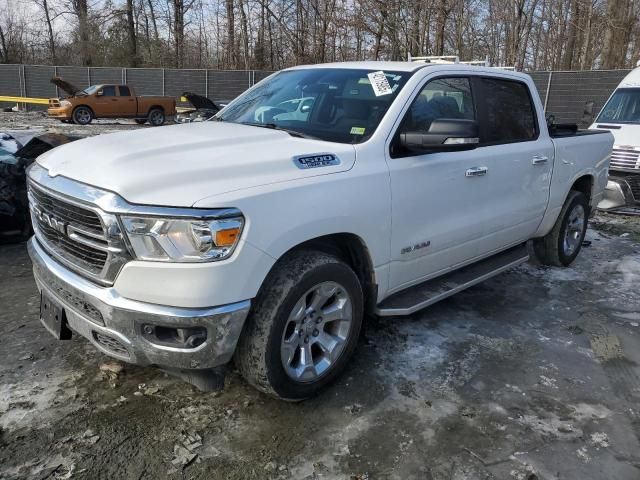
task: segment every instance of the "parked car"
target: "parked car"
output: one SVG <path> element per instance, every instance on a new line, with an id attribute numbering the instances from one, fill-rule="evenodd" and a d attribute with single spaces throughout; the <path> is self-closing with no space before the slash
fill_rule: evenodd
<path id="1" fill-rule="evenodd" d="M 640 208 L 640 67 L 631 71 L 622 81 L 608 100 L 591 128 L 598 129 L 605 129 L 611 131 L 615 139 L 609 172 L 609 177 L 604 200 L 597 206 L 601 209 L 613 211 L 617 210 L 624 212 L 630 207 Z"/>
<path id="2" fill-rule="evenodd" d="M 209 120 L 225 106 L 229 102 L 215 102 L 204 96 L 189 92 L 185 92 L 181 95 L 195 108 L 192 110 L 178 112 L 175 118 L 176 123 L 189 123 Z"/>
<path id="3" fill-rule="evenodd" d="M 57 146 L 78 139 L 74 137 L 60 134 L 46 134 L 35 136 L 25 135 L 19 140 L 6 133 L 1 133 L 0 138 L 0 239 L 23 240 L 29 237 L 32 232 L 27 197 L 26 170 L 39 155 Z"/>
<path id="4" fill-rule="evenodd" d="M 50 81 L 69 95 L 63 99 L 53 98 L 49 100 L 49 107 L 47 111 L 49 116 L 67 122 L 71 121 L 80 125 L 86 125 L 96 118 L 131 118 L 141 125 L 147 122 L 151 125 L 156 126 L 163 125 L 168 117 L 176 115 L 176 103 L 175 98 L 166 96 L 136 96 L 133 86 L 107 84 L 93 85 L 83 90 L 58 77 L 54 77 Z"/>
<path id="5" fill-rule="evenodd" d="M 564 129 L 550 134 L 534 83 L 528 75 L 485 67 L 388 62 L 355 62 L 290 68 L 265 79 L 231 102 L 209 122 L 97 136 L 67 145 L 41 156 L 28 173 L 35 234 L 28 246 L 42 297 L 41 322 L 59 339 L 81 334 L 103 352 L 122 361 L 165 368 L 201 387 L 232 358 L 249 384 L 275 397 L 297 401 L 316 394 L 343 371 L 356 348 L 357 338 L 368 315 L 403 317 L 529 259 L 527 242 L 531 241 L 541 263 L 562 267 L 572 263 L 580 251 L 591 209 L 602 199 L 613 138 L 609 131 Z M 281 119 L 283 102 L 313 97 L 305 117 Z M 91 168 L 86 168 L 86 151 L 92 152 Z"/>

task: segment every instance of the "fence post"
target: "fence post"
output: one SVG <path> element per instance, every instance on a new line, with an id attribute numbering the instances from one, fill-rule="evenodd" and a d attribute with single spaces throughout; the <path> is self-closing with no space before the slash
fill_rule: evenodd
<path id="1" fill-rule="evenodd" d="M 121 76 L 122 80 L 122 84 L 126 85 L 127 83 L 127 68 L 122 68 L 122 72 Z"/>
<path id="2" fill-rule="evenodd" d="M 208 97 L 208 70 L 206 69 L 204 70 L 205 74 L 205 97 L 209 98 Z"/>
<path id="3" fill-rule="evenodd" d="M 553 72 L 551 71 L 550 70 L 545 94 L 544 105 L 544 111 L 546 114 L 548 102 L 550 94 L 550 90 L 552 79 Z"/>
<path id="4" fill-rule="evenodd" d="M 60 96 L 58 87 L 57 85 L 55 86 L 56 98 L 57 98 L 61 97 Z M 54 76 L 57 77 L 58 75 L 58 67 L 56 66 L 54 66 Z"/>
<path id="5" fill-rule="evenodd" d="M 163 67 L 162 72 L 162 96 L 165 96 L 165 70 Z"/>
<path id="6" fill-rule="evenodd" d="M 90 68 L 92 67 L 87 67 L 87 74 L 88 86 L 91 86 L 91 72 Z"/>

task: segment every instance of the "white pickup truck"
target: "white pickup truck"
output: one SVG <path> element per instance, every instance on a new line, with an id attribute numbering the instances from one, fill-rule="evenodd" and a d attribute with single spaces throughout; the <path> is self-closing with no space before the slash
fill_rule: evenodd
<path id="1" fill-rule="evenodd" d="M 207 122 L 98 136 L 62 146 L 40 156 L 29 172 L 30 205 L 35 234 L 28 244 L 41 297 L 41 322 L 60 340 L 77 332 L 106 354 L 126 362 L 163 367 L 203 388 L 214 387 L 223 366 L 233 359 L 246 380 L 265 393 L 294 401 L 313 395 L 342 373 L 354 350 L 363 324 L 370 315 L 405 316 L 527 260 L 529 240 L 543 264 L 568 266 L 580 251 L 590 212 L 603 196 L 613 139 L 610 132 L 548 129 L 535 86 L 528 75 L 482 67 L 391 62 L 357 62 L 298 67 L 275 73 L 243 94 Z"/>

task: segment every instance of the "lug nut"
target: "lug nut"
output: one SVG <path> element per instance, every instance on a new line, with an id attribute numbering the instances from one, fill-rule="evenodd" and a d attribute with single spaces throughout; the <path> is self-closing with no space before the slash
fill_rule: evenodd
<path id="1" fill-rule="evenodd" d="M 305 337 L 304 342 L 305 343 L 309 343 L 309 337 Z"/>
<path id="2" fill-rule="evenodd" d="M 313 334 L 313 336 L 317 336 L 319 335 L 319 331 L 316 329 L 314 329 Z"/>
<path id="3" fill-rule="evenodd" d="M 317 324 L 321 323 L 322 319 L 322 317 L 318 317 L 316 320 L 316 323 L 319 323 Z"/>
<path id="4" fill-rule="evenodd" d="M 149 335 L 153 334 L 154 328 L 150 325 L 145 325 L 143 329 L 143 332 L 148 335 Z"/>

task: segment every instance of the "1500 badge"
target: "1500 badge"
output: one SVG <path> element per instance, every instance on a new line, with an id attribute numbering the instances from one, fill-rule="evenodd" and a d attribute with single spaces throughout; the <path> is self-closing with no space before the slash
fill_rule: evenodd
<path id="1" fill-rule="evenodd" d="M 331 166 L 340 164 L 340 160 L 333 154 L 323 153 L 319 154 L 300 156 L 293 157 L 294 162 L 298 168 L 303 169 L 323 167 Z"/>

